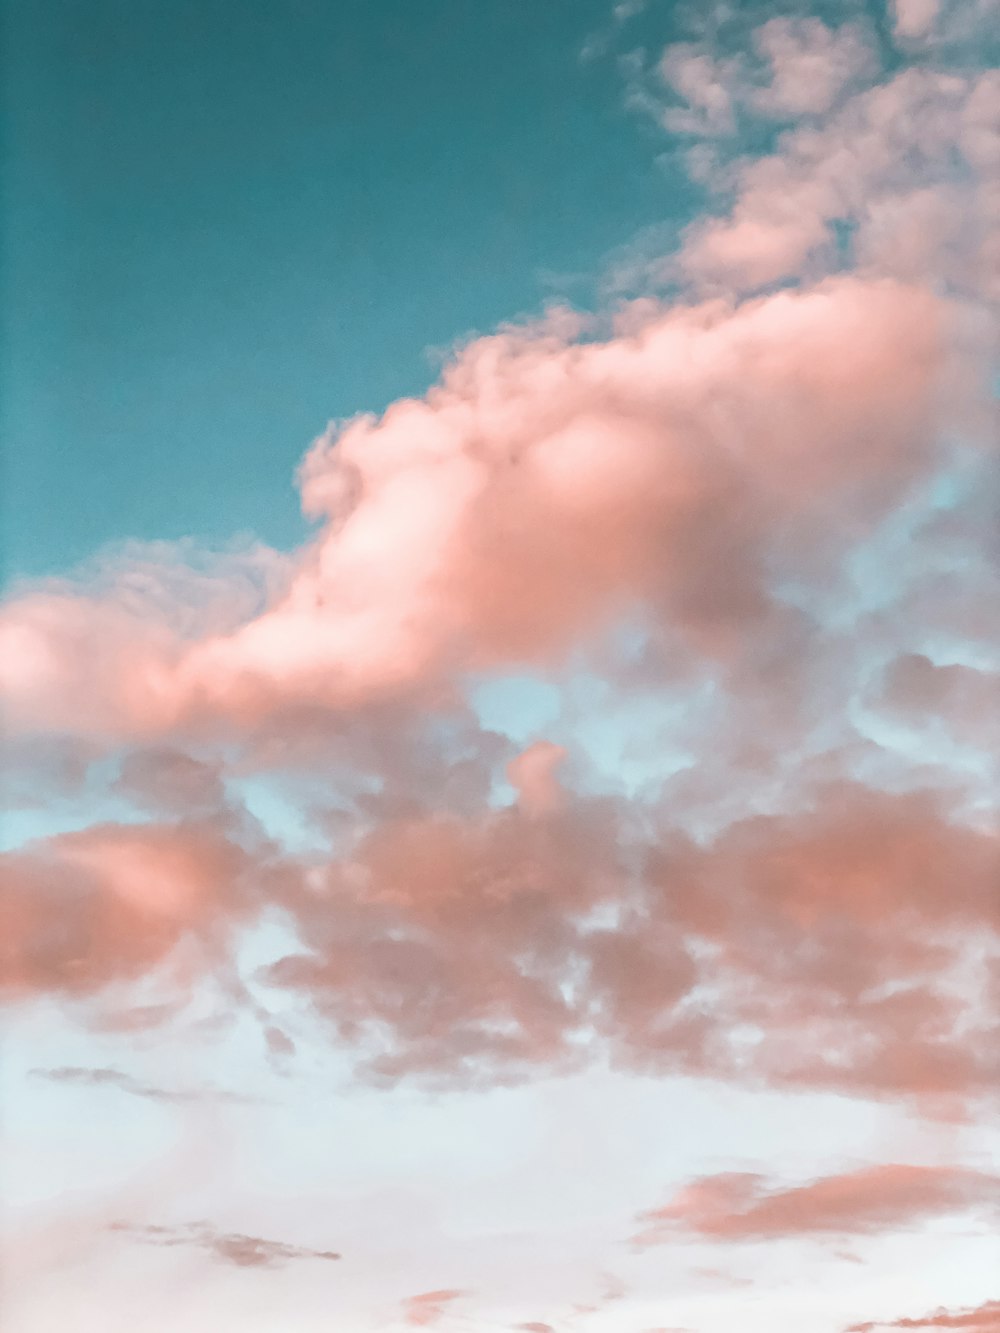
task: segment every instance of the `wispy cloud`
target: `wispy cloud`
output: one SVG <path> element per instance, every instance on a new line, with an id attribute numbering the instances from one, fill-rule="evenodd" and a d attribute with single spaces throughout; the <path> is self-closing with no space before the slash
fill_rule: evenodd
<path id="1" fill-rule="evenodd" d="M 921 1330 L 963 1330 L 967 1333 L 998 1333 L 1000 1329 L 1000 1301 L 990 1300 L 976 1307 L 957 1310 L 948 1310 L 942 1307 L 935 1311 L 922 1317 L 903 1317 L 886 1321 L 867 1321 L 851 1325 L 844 1333 L 876 1333 L 880 1330 L 902 1329 Z"/>
<path id="2" fill-rule="evenodd" d="M 118 1222 L 110 1224 L 109 1230 L 125 1234 L 141 1243 L 168 1248 L 181 1247 L 200 1250 L 214 1260 L 241 1268 L 273 1268 L 296 1260 L 339 1260 L 342 1256 L 334 1251 L 290 1244 L 235 1232 L 224 1232 L 205 1222 L 199 1221 L 184 1225 L 172 1226 Z"/>
<path id="3" fill-rule="evenodd" d="M 403 1301 L 403 1318 L 406 1323 L 415 1327 L 430 1327 L 439 1323 L 447 1314 L 454 1303 L 470 1293 L 457 1289 L 440 1289 L 420 1293 L 407 1298 Z"/>
<path id="4" fill-rule="evenodd" d="M 197 1089 L 172 1089 L 148 1083 L 117 1069 L 105 1067 L 67 1067 L 36 1068 L 31 1071 L 33 1076 L 55 1082 L 83 1086 L 115 1088 L 130 1095 L 150 1100 L 174 1103 L 201 1102 L 227 1102 L 237 1104 L 251 1104 L 258 1100 L 230 1090 L 208 1087 Z"/>
<path id="5" fill-rule="evenodd" d="M 843 1174 L 821 1177 L 801 1185 L 784 1186 L 753 1173 L 725 1173 L 696 1179 L 681 1188 L 669 1204 L 640 1216 L 645 1228 L 633 1240 L 640 1247 L 686 1236 L 717 1242 L 747 1242 L 809 1237 L 868 1236 L 911 1229 L 933 1218 L 959 1214 L 1000 1217 L 1000 1176 L 980 1170 L 945 1167 L 882 1164 Z"/>

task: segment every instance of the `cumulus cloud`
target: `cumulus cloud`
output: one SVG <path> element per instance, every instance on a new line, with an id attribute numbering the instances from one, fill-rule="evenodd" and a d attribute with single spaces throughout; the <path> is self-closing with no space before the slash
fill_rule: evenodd
<path id="1" fill-rule="evenodd" d="M 726 653 L 739 635 L 758 633 L 774 610 L 770 580 L 795 556 L 832 558 L 848 529 L 874 522 L 932 460 L 935 424 L 950 417 L 957 312 L 926 289 L 889 280 L 842 277 L 802 292 L 784 292 L 733 308 L 722 302 L 664 308 L 627 335 L 581 345 L 552 333 L 508 332 L 469 345 L 426 399 L 397 403 L 380 419 L 360 418 L 316 444 L 302 468 L 306 510 L 327 522 L 323 534 L 303 555 L 284 595 L 236 630 L 184 637 L 151 605 L 147 617 L 87 592 L 30 593 L 10 603 L 2 617 L 4 688 L 13 724 L 150 734 L 220 715 L 244 723 L 277 708 L 309 705 L 345 709 L 440 683 L 460 671 L 551 664 L 634 608 L 673 626 L 706 654 Z M 99 629 L 99 654 L 86 647 Z"/>
<path id="2" fill-rule="evenodd" d="M 693 224 L 677 262 L 685 274 L 696 281 L 747 291 L 796 276 L 808 264 L 818 271 L 844 262 L 837 245 L 848 244 L 858 265 L 913 280 L 937 278 L 972 298 L 998 300 L 994 248 L 996 131 L 998 86 L 994 71 L 960 76 L 935 69 L 907 68 L 890 80 L 858 92 L 818 128 L 796 127 L 781 138 L 774 153 L 735 164 L 730 213 Z"/>
<path id="3" fill-rule="evenodd" d="M 186 946 L 200 954 L 203 966 L 228 954 L 227 942 L 236 926 L 255 918 L 274 867 L 272 849 L 231 815 L 212 820 L 139 824 L 100 824 L 22 846 L 2 856 L 2 985 L 8 996 L 50 992 L 70 997 L 88 997 L 113 982 L 138 979 L 174 958 Z"/>
<path id="4" fill-rule="evenodd" d="M 895 35 L 902 39 L 918 39 L 924 37 L 929 33 L 938 17 L 940 9 L 940 0 L 892 0 L 892 7 Z"/>
<path id="5" fill-rule="evenodd" d="M 373 1077 L 468 1081 L 525 1076 L 533 1067 L 573 1067 L 597 1041 L 617 1064 L 882 1096 L 988 1097 L 997 1082 L 995 1019 L 982 969 L 969 964 L 968 947 L 997 929 L 995 836 L 951 823 L 926 793 L 890 795 L 855 784 L 820 785 L 802 811 L 737 820 L 703 846 L 667 820 L 652 829 L 619 800 L 574 797 L 544 814 L 511 806 L 464 819 L 427 813 L 378 819 L 344 859 L 314 866 L 304 878 L 286 878 L 283 902 L 303 947 L 267 968 L 258 980 L 301 997 L 344 1039 L 356 1044 Z"/>
<path id="6" fill-rule="evenodd" d="M 961 1168 L 883 1164 L 790 1187 L 779 1185 L 756 1173 L 725 1173 L 696 1179 L 683 1186 L 668 1204 L 639 1217 L 645 1228 L 633 1239 L 637 1246 L 655 1245 L 683 1236 L 716 1242 L 746 1242 L 808 1237 L 853 1237 L 908 1230 L 936 1217 L 974 1213 L 995 1217 L 1000 1209 L 1000 1178 L 993 1173 Z"/>
<path id="7" fill-rule="evenodd" d="M 877 68 L 877 59 L 868 33 L 857 24 L 847 23 L 834 30 L 816 18 L 777 18 L 767 21 L 755 31 L 754 40 L 756 51 L 767 65 L 770 81 L 751 95 L 753 105 L 763 112 L 790 120 L 827 113 L 849 85 L 871 80 Z"/>

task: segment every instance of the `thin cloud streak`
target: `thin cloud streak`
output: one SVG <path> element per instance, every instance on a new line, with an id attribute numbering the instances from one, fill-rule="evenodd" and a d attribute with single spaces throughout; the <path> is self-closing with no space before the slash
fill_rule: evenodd
<path id="1" fill-rule="evenodd" d="M 197 1222 L 176 1226 L 131 1223 L 120 1221 L 111 1223 L 108 1229 L 113 1232 L 123 1234 L 141 1243 L 166 1248 L 192 1248 L 203 1252 L 215 1261 L 240 1268 L 275 1268 L 292 1261 L 305 1260 L 337 1261 L 342 1257 L 338 1252 L 311 1248 L 239 1233 L 221 1231 L 206 1222 Z"/>

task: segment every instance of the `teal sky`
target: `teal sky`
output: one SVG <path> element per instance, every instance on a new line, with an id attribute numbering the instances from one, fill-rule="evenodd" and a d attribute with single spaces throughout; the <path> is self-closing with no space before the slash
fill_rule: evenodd
<path id="1" fill-rule="evenodd" d="M 303 532 L 291 476 L 302 451 L 328 421 L 423 390 L 435 374 L 432 349 L 542 305 L 557 293 L 547 275 L 593 274 L 604 254 L 674 208 L 681 181 L 655 165 L 649 137 L 624 108 L 615 61 L 579 59 L 588 35 L 607 21 L 606 7 L 591 0 L 425 0 L 298 0 L 294 3 L 122 0 L 9 0 L 7 7 L 7 247 L 4 279 L 7 321 L 3 367 L 7 492 L 4 532 L 9 575 L 60 571 L 109 540 L 196 537 L 214 543 L 248 530 L 272 544 L 292 545 Z"/>

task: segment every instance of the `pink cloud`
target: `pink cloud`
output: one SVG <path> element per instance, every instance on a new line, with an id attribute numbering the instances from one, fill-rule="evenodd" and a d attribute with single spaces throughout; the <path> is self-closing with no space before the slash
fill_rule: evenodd
<path id="1" fill-rule="evenodd" d="M 556 810 L 563 804 L 564 794 L 557 777 L 557 770 L 566 758 L 566 749 L 545 740 L 534 744 L 513 759 L 507 766 L 508 779 L 517 791 L 519 806 L 529 814 L 546 814 Z"/>
<path id="2" fill-rule="evenodd" d="M 741 1242 L 795 1238 L 857 1236 L 911 1229 L 935 1217 L 983 1212 L 994 1217 L 1000 1209 L 1000 1176 L 970 1169 L 888 1164 L 864 1168 L 847 1174 L 823 1177 L 800 1186 L 784 1187 L 753 1173 L 730 1173 L 700 1178 L 683 1187 L 667 1205 L 640 1216 L 645 1228 L 634 1240 L 640 1246 L 662 1243 L 679 1235 L 720 1242 Z"/>
<path id="3" fill-rule="evenodd" d="M 727 212 L 693 223 L 672 269 L 689 280 L 730 291 L 751 291 L 788 278 L 809 281 L 844 262 L 836 246 L 846 247 L 850 262 L 859 272 L 890 274 L 907 281 L 944 281 L 975 304 L 999 299 L 995 266 L 996 80 L 994 71 L 959 74 L 910 67 L 888 79 L 853 93 L 818 123 L 795 126 L 782 136 L 770 156 L 736 160 L 729 173 Z M 787 87 L 778 82 L 753 97 L 792 107 L 796 98 L 826 100 L 836 85 L 838 64 L 828 63 L 828 77 L 805 76 L 803 62 L 813 58 L 805 47 L 798 54 L 781 20 L 774 31 L 765 25 L 757 39 L 781 49 Z M 861 45 L 851 60 L 863 61 Z M 835 246 L 834 225 L 841 229 Z"/>
<path id="4" fill-rule="evenodd" d="M 918 39 L 925 36 L 933 26 L 938 16 L 940 8 L 940 0 L 892 0 L 892 7 L 894 18 L 894 28 L 896 36 L 903 39 Z"/>
<path id="5" fill-rule="evenodd" d="M 229 820 L 200 823 L 134 825 L 98 824 L 80 832 L 68 833 L 5 854 L 2 908 L 3 985 L 13 995 L 52 991 L 72 996 L 86 996 L 117 980 L 136 979 L 167 961 L 182 944 L 194 945 L 206 962 L 228 956 L 228 936 L 233 926 L 256 915 L 269 874 L 266 847 L 253 856 L 236 838 L 238 830 Z"/>
<path id="6" fill-rule="evenodd" d="M 998 1333 L 1000 1329 L 1000 1301 L 988 1301 L 977 1307 L 954 1311 L 949 1311 L 943 1308 L 922 1317 L 915 1318 L 905 1317 L 888 1321 L 868 1321 L 850 1326 L 845 1333 L 873 1333 L 877 1330 L 900 1329 L 961 1329 L 971 1333 Z"/>
<path id="7" fill-rule="evenodd" d="M 786 118 L 821 115 L 829 111 L 845 88 L 860 81 L 868 81 L 877 73 L 877 59 L 867 36 L 858 26 L 849 23 L 833 30 L 817 18 L 777 18 L 769 19 L 753 33 L 756 51 L 768 64 L 771 77 L 769 85 L 758 92 L 752 101 L 757 109 Z"/>
<path id="8" fill-rule="evenodd" d="M 450 1306 L 469 1293 L 455 1289 L 442 1289 L 422 1293 L 407 1298 L 403 1303 L 404 1319 L 407 1324 L 420 1327 L 431 1326 L 438 1323 L 448 1312 Z"/>
<path id="9" fill-rule="evenodd" d="M 889 282 L 841 279 L 801 293 L 784 293 L 732 309 L 720 304 L 659 310 L 630 335 L 579 346 L 554 333 L 506 333 L 471 344 L 424 400 L 397 403 L 379 420 L 361 417 L 313 447 L 302 469 L 303 504 L 327 525 L 266 609 L 237 628 L 214 632 L 210 607 L 199 634 L 181 633 L 155 600 L 65 591 L 29 593 L 9 604 L 0 621 L 3 689 L 11 718 L 22 725 L 149 735 L 221 717 L 242 726 L 277 709 L 308 705 L 347 709 L 440 686 L 458 671 L 554 662 L 635 607 L 676 627 L 704 652 L 715 656 L 768 618 L 772 598 L 763 572 L 785 553 L 837 547 L 849 513 L 852 525 L 874 520 L 924 465 L 947 368 L 951 313 L 930 292 Z"/>

